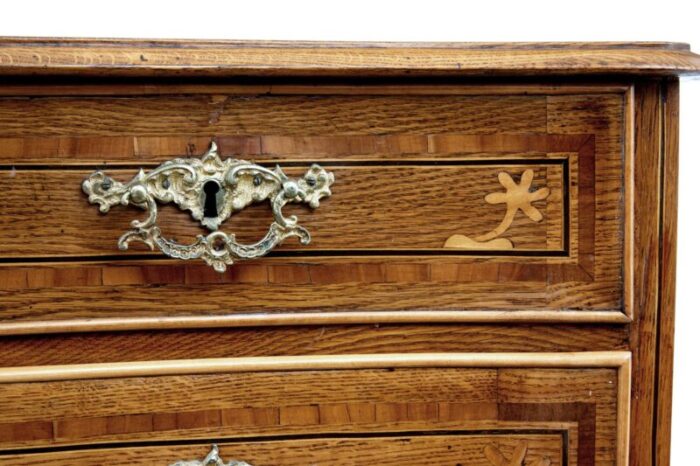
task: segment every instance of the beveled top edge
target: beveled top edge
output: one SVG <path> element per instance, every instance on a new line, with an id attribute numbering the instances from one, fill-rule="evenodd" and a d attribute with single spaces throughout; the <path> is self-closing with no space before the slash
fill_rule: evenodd
<path id="1" fill-rule="evenodd" d="M 647 49 L 690 51 L 690 44 L 680 42 L 640 41 L 632 41 L 548 42 L 413 42 L 391 41 L 301 41 L 271 40 L 183 39 L 98 38 L 62 37 L 0 37 L 0 47 L 23 46 L 59 47 L 64 46 L 105 47 L 132 47 L 179 48 L 284 48 L 298 49 L 317 48 L 388 48 L 486 50 L 576 50 L 585 49 L 592 50 Z"/>
<path id="2" fill-rule="evenodd" d="M 700 56 L 691 52 L 687 44 L 655 42 L 438 43 L 234 41 L 182 40 L 13 38 L 0 38 L 0 76 L 160 77 L 413 77 L 534 76 L 572 75 L 627 75 L 670 76 L 700 73 Z"/>

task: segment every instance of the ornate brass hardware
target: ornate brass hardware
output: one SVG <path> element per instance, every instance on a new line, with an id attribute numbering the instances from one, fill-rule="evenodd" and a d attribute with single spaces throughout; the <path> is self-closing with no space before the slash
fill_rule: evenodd
<path id="1" fill-rule="evenodd" d="M 220 458 L 218 445 L 214 444 L 210 451 L 204 459 L 200 461 L 198 460 L 187 460 L 174 462 L 169 466 L 251 466 L 250 464 L 242 461 L 232 460 L 226 463 Z"/>
<path id="2" fill-rule="evenodd" d="M 237 260 L 264 256 L 286 238 L 296 236 L 302 244 L 310 244 L 310 232 L 298 224 L 296 216 L 285 217 L 281 210 L 289 202 L 307 204 L 312 208 L 318 207 L 321 199 L 331 195 L 330 187 L 335 177 L 318 165 L 312 165 L 303 177 L 297 180 L 290 179 L 279 166 L 272 170 L 246 161 L 229 158 L 223 161 L 219 158 L 216 144 L 212 143 L 208 152 L 201 158 L 186 158 L 170 160 L 147 173 L 142 170 L 128 183 L 122 184 L 98 170 L 82 182 L 82 189 L 89 197 L 89 203 L 99 204 L 99 210 L 105 214 L 114 204 L 134 205 L 149 212 L 145 221 L 133 220 L 131 229 L 121 236 L 117 244 L 121 250 L 126 250 L 131 241 L 141 241 L 153 249 L 157 248 L 170 257 L 182 259 L 201 259 L 221 273 Z M 239 244 L 233 235 L 218 230 L 219 226 L 234 213 L 253 203 L 269 200 L 274 220 L 265 236 L 255 244 Z M 163 237 L 157 223 L 157 202 L 174 203 L 181 209 L 190 211 L 193 218 L 212 231 L 208 236 L 199 235 L 193 244 L 182 244 Z"/>

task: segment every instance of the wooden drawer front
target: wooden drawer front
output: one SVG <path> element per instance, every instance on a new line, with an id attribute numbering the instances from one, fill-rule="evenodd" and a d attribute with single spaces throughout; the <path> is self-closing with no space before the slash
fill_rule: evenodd
<path id="1" fill-rule="evenodd" d="M 196 360 L 0 369 L 0 402 L 13 410 L 0 410 L 0 446 L 3 464 L 19 464 L 33 457 L 39 464 L 50 459 L 87 464 L 104 454 L 105 464 L 118 464 L 122 461 L 163 461 L 204 457 L 203 442 L 216 441 L 225 444 L 224 455 L 258 464 L 295 464 L 302 461 L 325 463 L 339 455 L 350 463 L 365 455 L 381 464 L 404 464 L 410 451 L 419 456 L 434 452 L 439 463 L 488 464 L 490 445 L 508 458 L 517 449 L 526 449 L 529 460 L 544 456 L 553 464 L 626 464 L 629 405 L 629 353 L 620 352 L 601 353 L 500 353 L 322 356 Z M 173 447 L 158 446 L 158 442 L 173 440 L 197 442 L 191 446 Z M 142 444 L 143 448 L 127 449 L 114 445 L 123 442 Z M 51 453 L 53 447 L 70 447 L 70 451 Z M 406 452 L 395 455 L 400 445 L 406 445 Z M 47 453 L 31 452 L 36 447 Z"/>
<path id="2" fill-rule="evenodd" d="M 387 437 L 374 437 L 368 436 L 309 439 L 298 439 L 267 441 L 247 440 L 236 443 L 220 445 L 220 456 L 225 462 L 231 459 L 244 460 L 253 466 L 310 465 L 329 466 L 369 464 L 406 466 L 421 461 L 436 465 L 461 464 L 472 466 L 490 466 L 502 464 L 523 464 L 539 466 L 570 464 L 562 452 L 566 449 L 563 432 L 554 432 L 547 434 L 520 434 L 516 432 L 509 435 L 488 434 L 404 435 L 393 434 Z M 114 448 L 34 454 L 9 455 L 1 460 L 3 465 L 49 464 L 53 466 L 164 465 L 175 463 L 177 459 L 203 459 L 209 449 L 207 445 L 174 446 Z M 516 463 L 496 462 L 501 459 L 511 460 L 522 457 L 524 461 Z"/>
<path id="3" fill-rule="evenodd" d="M 629 86 L 525 86 L 504 87 L 283 87 L 270 89 L 191 86 L 186 96 L 167 86 L 150 95 L 140 87 L 119 87 L 123 95 L 44 96 L 32 98 L 0 97 L 0 189 L 5 199 L 0 208 L 0 280 L 2 332 L 48 329 L 38 322 L 73 321 L 62 329 L 75 328 L 84 317 L 112 326 L 119 317 L 134 318 L 130 326 L 215 324 L 266 311 L 288 322 L 347 318 L 355 321 L 496 320 L 522 319 L 623 322 L 630 313 L 630 278 L 625 276 L 626 187 L 630 124 Z M 174 157 L 202 155 L 213 137 L 224 155 L 250 159 L 265 165 L 281 164 L 290 175 L 301 174 L 314 161 L 335 173 L 334 195 L 313 212 L 303 207 L 287 207 L 313 235 L 308 247 L 288 240 L 266 258 L 233 266 L 223 275 L 195 262 L 175 262 L 136 244 L 127 252 L 117 251 L 117 239 L 142 212 L 118 206 L 102 217 L 79 189 L 81 181 L 98 166 L 125 182 L 141 167 L 148 169 Z M 258 204 L 235 215 L 222 227 L 247 243 L 261 238 L 272 220 L 268 205 Z M 190 215 L 173 208 L 161 208 L 158 221 L 167 236 L 185 242 L 203 231 Z"/>

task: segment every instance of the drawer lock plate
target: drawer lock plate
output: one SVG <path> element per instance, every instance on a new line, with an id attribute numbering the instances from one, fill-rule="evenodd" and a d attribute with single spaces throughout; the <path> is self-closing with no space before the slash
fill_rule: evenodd
<path id="1" fill-rule="evenodd" d="M 177 461 L 169 466 L 251 466 L 249 463 L 233 460 L 227 463 L 222 460 L 219 455 L 219 449 L 217 445 L 213 445 L 207 456 L 202 460 L 193 460 Z"/>
<path id="2" fill-rule="evenodd" d="M 118 247 L 125 251 L 131 241 L 143 242 L 153 249 L 157 248 L 170 257 L 181 259 L 202 259 L 220 273 L 237 260 L 257 258 L 265 255 L 287 238 L 296 236 L 303 245 L 310 244 L 311 236 L 307 229 L 298 224 L 296 216 L 285 217 L 281 209 L 288 203 L 301 203 L 317 209 L 321 199 L 330 196 L 334 175 L 314 163 L 300 179 L 290 179 L 279 166 L 271 169 L 247 161 L 229 158 L 223 161 L 219 158 L 217 146 L 214 142 L 202 158 L 181 158 L 168 161 L 146 173 L 142 168 L 133 179 L 126 183 L 119 182 L 98 170 L 83 181 L 82 188 L 91 203 L 99 205 L 99 210 L 104 213 L 117 204 L 137 206 L 147 211 L 146 220 L 133 220 L 132 228 L 119 238 Z M 252 204 L 269 200 L 272 209 L 273 221 L 264 237 L 254 244 L 239 244 L 234 235 L 220 231 L 219 226 L 233 214 Z M 163 236 L 157 224 L 157 203 L 175 203 L 180 209 L 189 211 L 193 218 L 212 231 L 207 235 L 199 235 L 193 244 L 182 244 Z"/>

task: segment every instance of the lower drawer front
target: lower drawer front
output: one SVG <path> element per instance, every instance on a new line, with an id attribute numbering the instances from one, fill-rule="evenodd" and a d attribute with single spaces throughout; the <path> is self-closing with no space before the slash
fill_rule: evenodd
<path id="1" fill-rule="evenodd" d="M 411 464 L 417 458 L 431 458 L 431 464 L 626 464 L 629 405 L 629 354 L 622 352 L 599 353 L 521 353 L 361 355 L 168 361 L 0 369 L 0 464 L 164 464 L 205 458 L 209 442 L 219 442 L 223 460 L 238 459 L 254 464 Z"/>
<path id="2" fill-rule="evenodd" d="M 218 455 L 226 465 L 237 466 L 235 461 L 244 461 L 251 466 L 309 465 L 326 466 L 371 464 L 390 465 L 409 465 L 423 462 L 435 465 L 454 465 L 487 466 L 507 464 L 524 464 L 538 466 L 566 464 L 564 436 L 560 433 L 553 432 L 548 434 L 517 434 L 506 435 L 490 434 L 400 435 L 388 437 L 332 438 L 254 441 L 220 445 Z M 2 465 L 49 464 L 53 466 L 84 465 L 138 465 L 213 466 L 218 463 L 204 461 L 210 447 L 202 445 L 189 446 L 173 446 L 114 448 L 80 451 L 68 451 L 10 456 L 4 459 Z"/>

